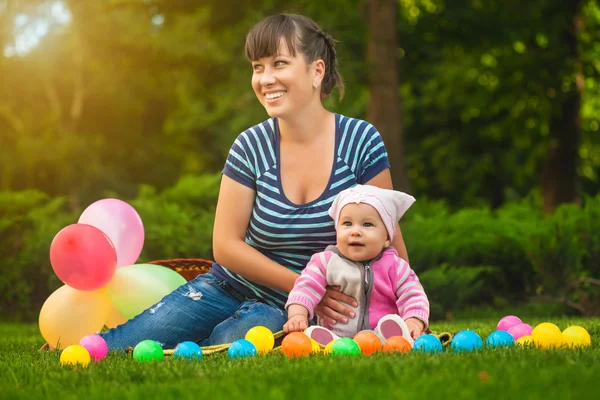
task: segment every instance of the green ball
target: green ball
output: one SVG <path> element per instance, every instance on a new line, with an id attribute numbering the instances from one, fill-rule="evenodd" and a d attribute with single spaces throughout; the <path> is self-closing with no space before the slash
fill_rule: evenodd
<path id="1" fill-rule="evenodd" d="M 138 343 L 135 347 L 133 353 L 133 357 L 136 361 L 141 362 L 147 362 L 157 360 L 163 360 L 164 356 L 163 350 L 159 343 L 153 340 L 145 340 Z"/>
<path id="2" fill-rule="evenodd" d="M 331 351 L 332 355 L 357 356 L 361 354 L 361 351 L 359 346 L 353 339 L 349 338 L 342 338 L 335 341 L 332 347 Z"/>

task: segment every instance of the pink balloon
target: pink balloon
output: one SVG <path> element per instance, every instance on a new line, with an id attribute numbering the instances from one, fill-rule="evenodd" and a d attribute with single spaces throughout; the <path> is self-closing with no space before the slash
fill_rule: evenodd
<path id="1" fill-rule="evenodd" d="M 525 323 L 520 323 L 509 328 L 508 331 L 514 338 L 517 341 L 520 337 L 525 336 L 531 335 L 532 331 L 533 330 L 531 326 Z"/>
<path id="2" fill-rule="evenodd" d="M 106 342 L 103 338 L 95 334 L 91 334 L 87 335 L 80 340 L 79 344 L 86 349 L 89 353 L 93 361 L 97 362 L 105 358 L 108 352 L 108 346 Z"/>
<path id="3" fill-rule="evenodd" d="M 497 325 L 497 330 L 508 331 L 509 328 L 515 325 L 522 323 L 521 319 L 517 317 L 512 315 L 509 315 L 502 318 Z"/>
<path id="4" fill-rule="evenodd" d="M 141 253 L 144 241 L 144 227 L 141 218 L 134 208 L 124 201 L 112 198 L 107 198 L 95 202 L 86 208 L 77 222 L 94 226 L 104 232 L 111 240 L 116 250 L 117 258 L 117 267 L 126 266 L 135 264 Z"/>
<path id="5" fill-rule="evenodd" d="M 82 224 L 72 224 L 60 230 L 53 240 L 50 247 L 50 261 L 53 269 L 59 279 L 67 285 L 77 290 L 90 291 L 102 288 L 112 279 L 116 269 L 116 254 L 115 249 L 109 238 L 101 231 L 93 226 Z"/>

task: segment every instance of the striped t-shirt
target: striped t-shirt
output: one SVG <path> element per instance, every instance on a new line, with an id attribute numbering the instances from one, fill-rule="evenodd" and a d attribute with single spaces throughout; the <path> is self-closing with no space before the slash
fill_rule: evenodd
<path id="1" fill-rule="evenodd" d="M 336 124 L 335 159 L 328 184 L 324 191 L 317 199 L 305 204 L 295 204 L 286 198 L 282 188 L 280 173 L 279 133 L 277 119 L 271 118 L 241 133 L 231 147 L 223 171 L 225 175 L 256 191 L 256 197 L 245 239 L 248 244 L 279 264 L 299 273 L 303 270 L 313 254 L 324 250 L 327 246 L 336 242 L 334 222 L 328 215 L 328 210 L 337 194 L 341 191 L 357 184 L 364 184 L 390 166 L 381 135 L 370 123 L 336 114 Z M 287 299 L 287 293 L 256 284 L 230 271 L 224 266 L 214 263 L 211 273 L 225 280 L 237 290 L 250 298 L 255 298 L 283 308 Z"/>

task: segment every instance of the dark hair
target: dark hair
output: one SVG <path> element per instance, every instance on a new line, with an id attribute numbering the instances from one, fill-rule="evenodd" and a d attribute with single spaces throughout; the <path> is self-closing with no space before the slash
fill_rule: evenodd
<path id="1" fill-rule="evenodd" d="M 335 40 L 329 35 L 323 32 L 319 26 L 311 19 L 301 15 L 293 14 L 277 14 L 268 17 L 256 24 L 249 32 L 246 38 L 245 51 L 248 61 L 256 61 L 261 58 L 275 56 L 282 38 L 285 42 L 292 57 L 300 52 L 309 64 L 320 58 L 325 62 L 325 73 L 321 87 L 321 93 L 323 97 L 329 95 L 335 86 L 339 86 L 340 98 L 344 96 L 344 84 L 337 66 L 337 58 L 335 48 Z"/>

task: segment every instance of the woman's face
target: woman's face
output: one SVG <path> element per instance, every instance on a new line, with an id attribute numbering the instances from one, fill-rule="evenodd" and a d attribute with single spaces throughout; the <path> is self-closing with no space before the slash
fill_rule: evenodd
<path id="1" fill-rule="evenodd" d="M 252 79 L 252 87 L 258 99 L 271 117 L 283 118 L 296 114 L 304 109 L 314 101 L 320 101 L 320 85 L 324 68 L 323 60 L 317 60 L 308 66 L 302 54 L 291 55 L 283 40 L 278 52 L 274 56 L 262 58 L 252 63 L 253 72 Z"/>

